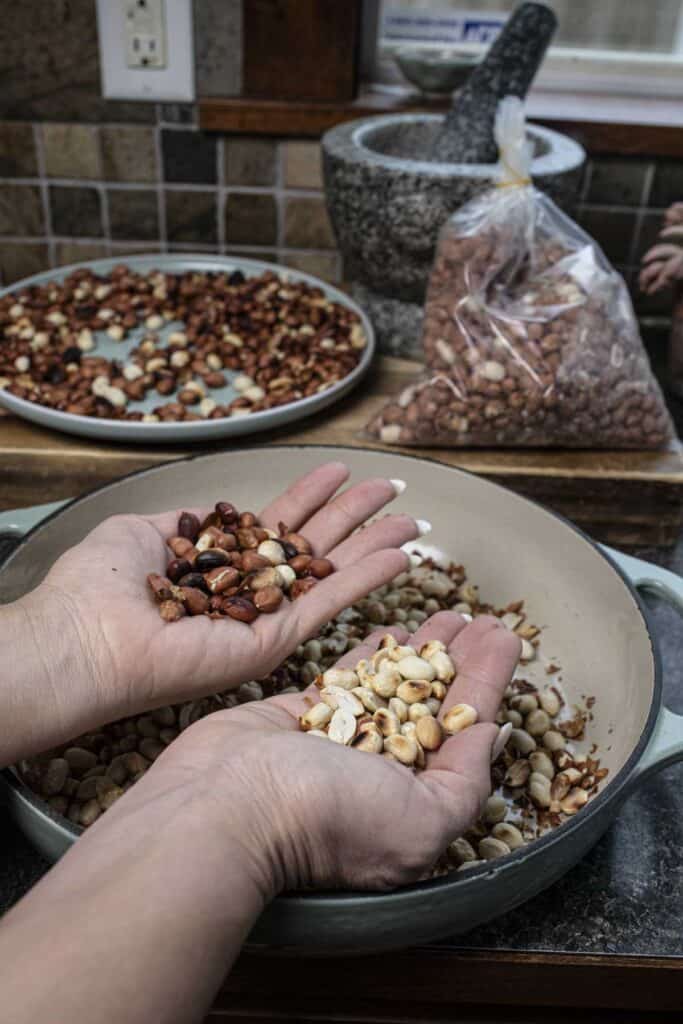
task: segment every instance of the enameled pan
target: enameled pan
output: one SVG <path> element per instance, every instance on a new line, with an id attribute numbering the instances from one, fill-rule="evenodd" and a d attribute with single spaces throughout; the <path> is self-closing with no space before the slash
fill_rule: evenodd
<path id="1" fill-rule="evenodd" d="M 610 769 L 598 795 L 572 819 L 534 843 L 481 867 L 386 894 L 330 893 L 280 896 L 264 914 L 251 935 L 252 944 L 334 953 L 379 950 L 428 942 L 470 929 L 528 900 L 569 870 L 603 834 L 634 787 L 645 775 L 683 757 L 683 719 L 662 707 L 659 657 L 637 589 L 653 589 L 683 611 L 683 582 L 665 570 L 600 547 L 563 519 L 502 487 L 450 467 L 416 457 L 357 449 L 315 446 L 282 446 L 245 449 L 169 463 L 128 476 L 67 504 L 0 516 L 0 528 L 26 534 L 0 573 L 0 600 L 7 603 L 39 583 L 56 558 L 108 515 L 120 512 L 147 513 L 186 504 L 209 504 L 228 495 L 238 506 L 258 508 L 295 478 L 326 460 L 346 460 L 355 479 L 378 475 L 404 479 L 409 486 L 393 507 L 433 522 L 431 542 L 465 567 L 488 601 L 501 606 L 523 596 L 532 621 L 543 627 L 543 652 L 562 666 L 563 683 L 569 701 L 587 692 L 596 697 L 588 742 L 597 742 L 602 765 Z M 53 812 L 10 771 L 4 771 L 2 790 L 20 827 L 46 856 L 56 860 L 76 838 L 79 830 Z"/>

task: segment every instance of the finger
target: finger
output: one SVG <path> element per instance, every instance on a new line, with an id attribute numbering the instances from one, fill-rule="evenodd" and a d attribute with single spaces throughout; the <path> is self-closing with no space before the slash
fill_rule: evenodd
<path id="1" fill-rule="evenodd" d="M 661 237 L 668 238 L 681 238 L 683 241 L 683 226 L 674 224 L 674 225 L 665 228 L 661 233 Z"/>
<path id="2" fill-rule="evenodd" d="M 318 467 L 292 484 L 285 493 L 273 501 L 260 515 L 261 522 L 269 528 L 276 529 L 281 520 L 292 530 L 296 530 L 301 523 L 328 501 L 349 476 L 348 467 L 339 462 L 331 462 Z M 184 511 L 193 513 L 202 521 L 212 509 L 206 506 L 190 506 L 144 517 L 165 537 L 176 536 L 179 516 Z"/>
<path id="3" fill-rule="evenodd" d="M 480 815 L 484 804 L 490 793 L 490 764 L 493 745 L 499 732 L 498 728 L 490 723 L 480 723 L 447 740 L 436 754 L 430 756 L 427 769 L 420 776 L 421 784 L 427 786 L 437 797 L 442 807 L 444 835 L 444 845 L 461 835 Z"/>
<path id="4" fill-rule="evenodd" d="M 262 511 L 259 518 L 265 527 L 277 530 L 279 522 L 284 522 L 291 531 L 297 531 L 314 513 L 328 502 L 344 482 L 348 479 L 350 471 L 346 465 L 340 462 L 330 462 L 316 468 L 290 485 L 283 495 L 279 496 Z"/>
<path id="5" fill-rule="evenodd" d="M 347 489 L 322 508 L 304 524 L 303 529 L 316 554 L 321 556 L 326 554 L 388 503 L 397 497 L 398 489 L 389 479 L 377 478 L 364 481 Z"/>
<path id="6" fill-rule="evenodd" d="M 165 541 L 177 535 L 178 531 L 178 522 L 180 515 L 184 512 L 189 512 L 195 515 L 202 522 L 211 510 L 205 506 L 201 507 L 197 506 L 188 506 L 183 508 L 168 511 L 143 517 L 157 529 Z"/>
<path id="7" fill-rule="evenodd" d="M 420 536 L 419 526 L 412 517 L 405 515 L 389 515 L 359 531 L 329 551 L 328 556 L 337 569 L 356 563 L 374 551 L 393 547 L 398 548 Z"/>
<path id="8" fill-rule="evenodd" d="M 320 582 L 310 591 L 296 601 L 288 613 L 293 623 L 292 648 L 317 633 L 323 625 L 336 616 L 340 611 L 365 597 L 371 591 L 389 582 L 409 566 L 409 557 L 399 549 L 387 549 L 374 552 L 354 565 L 341 569 Z"/>
<path id="9" fill-rule="evenodd" d="M 493 722 L 506 689 L 516 668 L 521 650 L 521 642 L 517 636 L 497 621 L 487 616 L 475 621 L 458 635 L 452 647 L 457 670 L 456 677 L 449 689 L 440 712 L 440 719 L 454 704 L 463 703 L 469 704 L 477 710 L 479 721 Z"/>
<path id="10" fill-rule="evenodd" d="M 679 251 L 679 247 L 670 243 L 661 243 L 650 248 L 644 257 L 643 256 L 644 261 L 649 262 L 654 259 L 668 259 L 669 257 L 677 255 Z"/>
<path id="11" fill-rule="evenodd" d="M 415 631 L 410 640 L 410 644 L 418 651 L 428 640 L 440 640 L 448 649 L 459 634 L 467 625 L 467 621 L 458 613 L 451 611 L 443 611 L 434 614 L 421 625 L 419 629 Z"/>

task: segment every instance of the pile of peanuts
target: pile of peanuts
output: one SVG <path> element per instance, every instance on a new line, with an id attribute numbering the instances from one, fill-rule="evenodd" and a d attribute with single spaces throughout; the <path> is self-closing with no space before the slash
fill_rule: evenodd
<path id="1" fill-rule="evenodd" d="M 434 868 L 434 875 L 469 869 L 533 841 L 577 812 L 595 793 L 607 774 L 593 750 L 581 754 L 576 747 L 589 731 L 592 699 L 585 700 L 585 707 L 567 707 L 562 691 L 560 666 L 541 662 L 542 630 L 527 621 L 521 599 L 501 609 L 481 601 L 477 586 L 468 579 L 463 566 L 452 564 L 442 568 L 429 558 L 413 555 L 413 567 L 340 614 L 265 679 L 248 681 L 236 689 L 113 723 L 19 765 L 22 779 L 54 809 L 75 824 L 86 828 L 140 778 L 169 743 L 186 728 L 208 714 L 280 693 L 299 692 L 322 676 L 326 685 L 338 686 L 338 677 L 325 674 L 344 653 L 360 645 L 367 635 L 379 627 L 399 625 L 413 632 L 430 616 L 441 610 L 454 609 L 467 616 L 492 613 L 522 638 L 522 662 L 504 696 L 496 722 L 513 725 L 506 747 L 492 767 L 492 792 L 479 822 L 449 846 Z M 524 678 L 527 665 L 541 670 L 549 682 L 540 688 Z M 412 704 L 424 704 L 433 716 L 438 698 L 431 695 Z M 369 738 L 358 742 L 378 747 L 377 741 Z"/>
<path id="2" fill-rule="evenodd" d="M 377 753 L 417 770 L 425 767 L 425 751 L 438 751 L 446 735 L 454 735 L 477 721 L 477 711 L 468 704 L 458 704 L 449 709 L 441 723 L 436 718 L 455 674 L 455 667 L 444 644 L 437 640 L 428 641 L 418 651 L 410 645 L 401 645 L 388 633 L 370 659 L 361 659 L 353 669 L 329 669 L 315 680 L 321 698 L 299 718 L 302 731 L 366 752 Z"/>
<path id="3" fill-rule="evenodd" d="M 155 573 L 148 573 L 147 582 L 158 604 L 161 618 L 169 622 L 177 621 L 187 615 L 207 615 L 211 618 L 230 618 L 251 624 L 260 614 L 277 612 L 286 594 L 293 601 L 334 571 L 329 559 L 313 557 L 310 543 L 302 535 L 289 531 L 284 523 L 279 523 L 279 533 L 261 526 L 252 512 L 239 513 L 232 503 L 220 500 L 202 523 L 194 513 L 182 512 L 178 518 L 177 534 L 166 541 L 175 556 L 167 565 L 165 577 Z"/>
<path id="4" fill-rule="evenodd" d="M 104 277 L 84 268 L 69 274 L 64 281 L 35 285 L 0 298 L 0 386 L 20 398 L 72 414 L 147 422 L 209 419 L 244 416 L 315 395 L 347 376 L 359 361 L 367 340 L 357 315 L 342 304 L 331 301 L 320 288 L 265 272 L 249 279 L 240 272 L 167 274 L 157 270 L 143 275 L 121 264 Z M 98 357 L 96 332 L 104 332 L 109 341 L 122 342 L 141 326 L 145 335 L 121 360 Z M 239 396 L 222 406 L 209 393 L 228 384 L 226 369 L 238 374 L 231 381 Z M 152 395 L 169 396 L 177 392 L 175 400 L 161 403 L 150 412 L 128 406 Z M 178 323 L 162 343 L 158 332 L 170 323 Z"/>
<path id="5" fill-rule="evenodd" d="M 385 443 L 407 445 L 489 446 L 510 445 L 635 448 L 660 448 L 674 437 L 673 426 L 645 353 L 625 285 L 618 273 L 601 269 L 595 249 L 579 241 L 550 237 L 536 225 L 533 248 L 526 253 L 529 225 L 520 223 L 519 228 L 493 223 L 483 215 L 480 232 L 457 234 L 457 215 L 441 237 L 430 279 L 422 333 L 428 375 L 387 404 L 367 429 Z"/>

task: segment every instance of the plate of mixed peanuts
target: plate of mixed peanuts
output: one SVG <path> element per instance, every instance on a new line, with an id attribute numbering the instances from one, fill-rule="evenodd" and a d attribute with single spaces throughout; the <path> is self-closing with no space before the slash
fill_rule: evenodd
<path id="1" fill-rule="evenodd" d="M 14 414 L 50 428 L 100 440 L 185 443 L 249 434 L 291 422 L 336 401 L 356 385 L 369 367 L 374 349 L 373 329 L 361 309 L 342 292 L 309 275 L 255 260 L 182 254 L 97 260 L 35 275 L 0 292 L 0 404 Z"/>

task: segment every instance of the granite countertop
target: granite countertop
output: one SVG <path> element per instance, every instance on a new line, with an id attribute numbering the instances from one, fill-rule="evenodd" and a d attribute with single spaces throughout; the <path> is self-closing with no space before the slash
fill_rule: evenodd
<path id="1" fill-rule="evenodd" d="M 463 948 L 677 957 L 683 956 L 683 834 L 683 762 L 667 769 L 645 782 L 624 804 L 615 823 L 587 856 L 561 880 L 524 906 L 490 923 L 442 944 L 455 949 Z M 44 873 L 49 866 L 8 819 L 6 812 L 0 810 L 0 913 L 11 907 Z M 648 598 L 663 661 L 665 701 L 671 709 L 683 714 L 683 626 L 676 612 L 662 601 Z M 683 575 L 683 536 L 674 551 L 642 550 L 636 554 Z M 0 562 L 7 556 L 13 542 L 0 543 Z"/>

